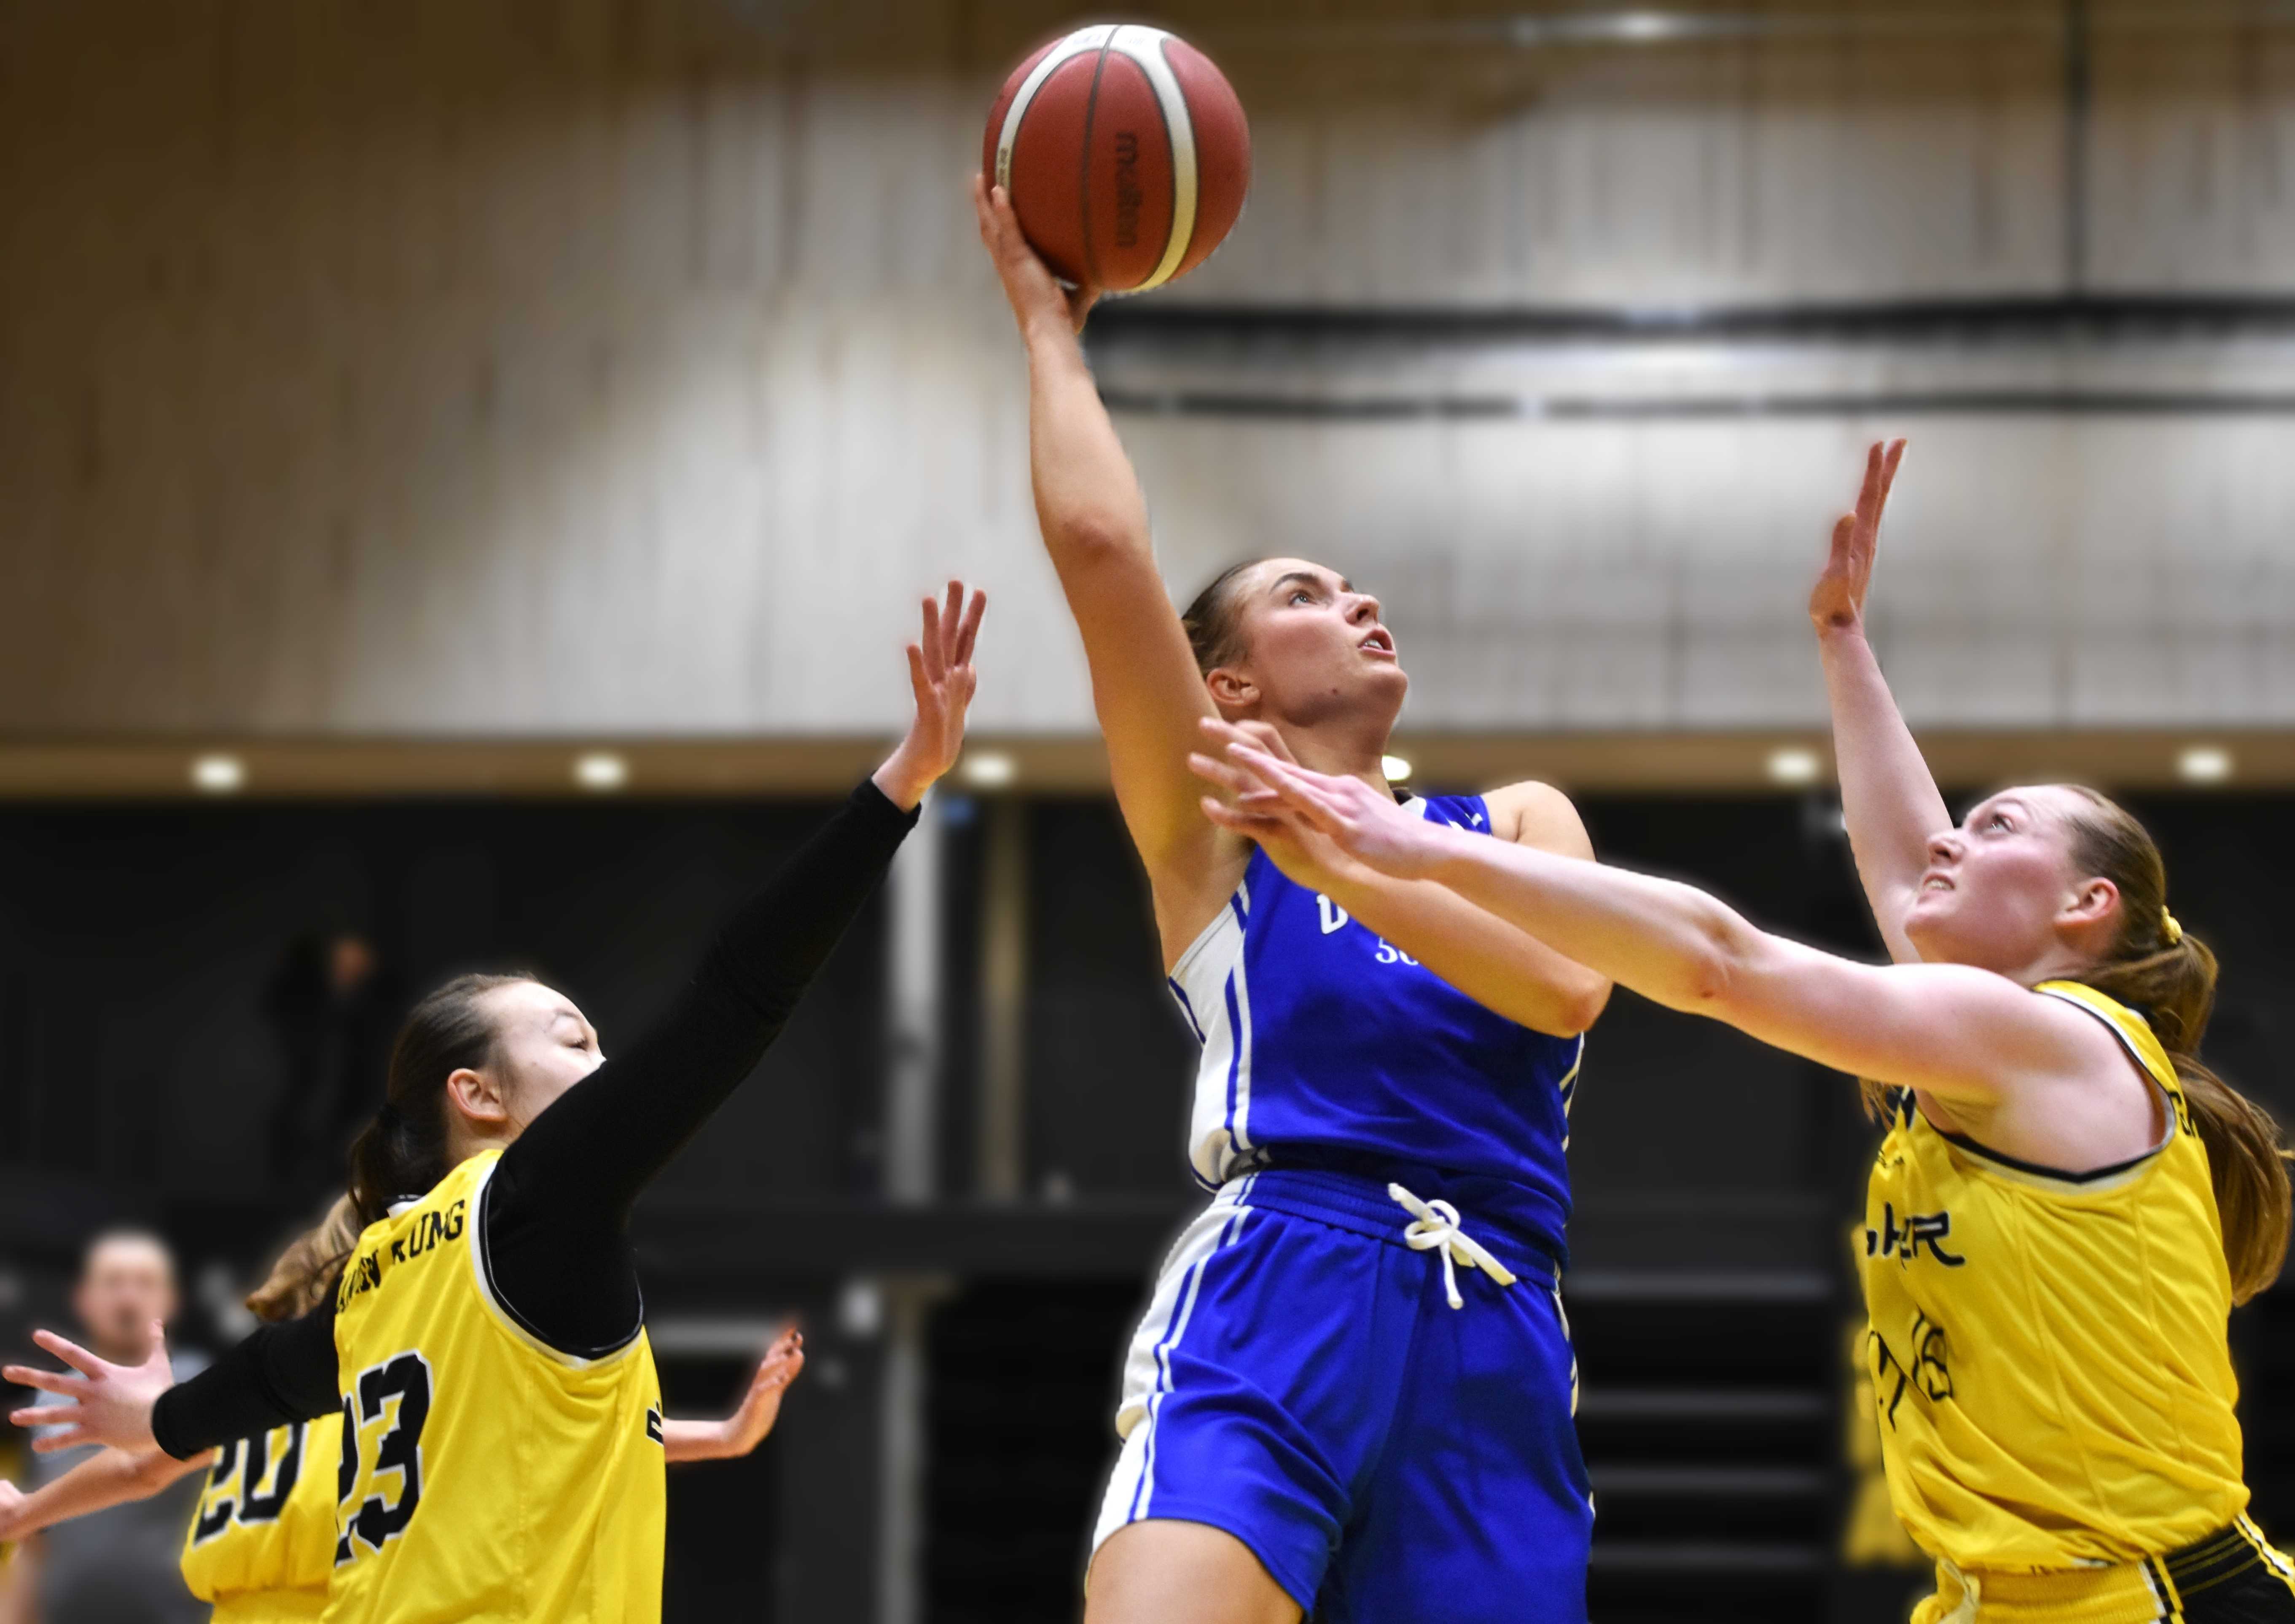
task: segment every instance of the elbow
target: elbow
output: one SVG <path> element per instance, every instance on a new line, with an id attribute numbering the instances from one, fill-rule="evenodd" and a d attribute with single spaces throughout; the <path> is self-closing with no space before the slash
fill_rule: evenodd
<path id="1" fill-rule="evenodd" d="M 1747 983 L 1761 936 L 1733 914 L 1719 909 L 1706 923 L 1685 967 L 1679 1008 L 1728 1022 Z"/>
<path id="2" fill-rule="evenodd" d="M 1089 570 L 1111 562 L 1136 558 L 1142 549 L 1142 539 L 1131 526 L 1111 515 L 1090 510 L 1061 515 L 1046 522 L 1045 533 L 1051 550 L 1058 559 Z"/>
<path id="3" fill-rule="evenodd" d="M 1591 1029 L 1605 1009 L 1613 983 L 1589 972 L 1573 980 L 1572 983 L 1557 990 L 1557 1007 L 1553 1018 L 1551 1035 L 1566 1039 L 1580 1037 Z"/>

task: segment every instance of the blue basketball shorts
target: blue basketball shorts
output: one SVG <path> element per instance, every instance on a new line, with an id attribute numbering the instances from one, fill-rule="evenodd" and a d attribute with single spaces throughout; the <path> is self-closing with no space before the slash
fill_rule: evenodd
<path id="1" fill-rule="evenodd" d="M 1551 1258 L 1511 1231 L 1480 1228 L 1462 1199 L 1458 1226 L 1517 1277 L 1509 1287 L 1477 1268 L 1454 1269 L 1462 1308 L 1450 1307 L 1441 1253 L 1406 1244 L 1412 1216 L 1375 1179 L 1279 1168 L 1232 1179 L 1182 1235 L 1167 1259 L 1129 1353 L 1116 1427 L 1123 1441 L 1094 1535 L 1093 1551 L 1128 1523 L 1158 1518 L 1205 1523 L 1235 1535 L 1318 1624 L 1584 1624 L 1592 1508 L 1573 1421 L 1576 1370 Z"/>

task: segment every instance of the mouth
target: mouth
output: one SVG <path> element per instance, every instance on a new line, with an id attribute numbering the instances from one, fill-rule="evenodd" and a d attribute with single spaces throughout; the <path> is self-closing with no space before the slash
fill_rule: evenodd
<path id="1" fill-rule="evenodd" d="M 1360 651 L 1380 658 L 1392 659 L 1396 657 L 1393 637 L 1384 627 L 1375 628 L 1357 644 Z"/>
<path id="2" fill-rule="evenodd" d="M 1918 888 L 1920 894 L 1949 892 L 1955 889 L 1954 882 L 1949 877 L 1942 873 L 1932 871 L 1923 875 Z"/>

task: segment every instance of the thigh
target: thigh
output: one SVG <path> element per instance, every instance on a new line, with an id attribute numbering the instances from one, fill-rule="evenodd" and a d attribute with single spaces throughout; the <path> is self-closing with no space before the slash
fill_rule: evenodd
<path id="1" fill-rule="evenodd" d="M 1438 1277 L 1428 1280 L 1397 1415 L 1375 1475 L 1317 1604 L 1317 1617 L 1332 1624 L 1392 1624 L 1437 1618 L 1454 1624 L 1586 1624 L 1586 1568 L 1594 1514 L 1573 1421 L 1574 1362 L 1561 1308 L 1549 1286 L 1529 1276 L 1505 1288 L 1479 1273 L 1461 1280 L 1466 1306 L 1450 1310 Z"/>
<path id="2" fill-rule="evenodd" d="M 1226 1531 L 1203 1524 L 1174 1520 L 1151 1520 L 1127 1525 L 1110 1537 L 1096 1555 L 1087 1580 L 1084 1624 L 1298 1624 L 1303 1612 L 1245 1543 Z"/>
<path id="3" fill-rule="evenodd" d="M 1227 1222 L 1207 1231 L 1200 1222 L 1173 1252 L 1133 1346 L 1117 1425 L 1124 1439 L 1095 1531 L 1096 1552 L 1122 1532 L 1159 1521 L 1207 1526 L 1240 1543 L 1302 1612 L 1311 1604 L 1389 1424 L 1413 1318 L 1419 1260 L 1383 1242 L 1282 1212 L 1237 1208 Z"/>

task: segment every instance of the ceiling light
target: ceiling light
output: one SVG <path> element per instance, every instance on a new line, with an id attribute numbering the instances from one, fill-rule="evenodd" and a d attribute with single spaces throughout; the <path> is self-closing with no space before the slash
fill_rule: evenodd
<path id="1" fill-rule="evenodd" d="M 2197 784 L 2216 784 L 2226 781 L 2232 775 L 2234 764 L 2230 753 L 2219 746 L 2194 745 L 2183 749 L 2177 759 L 2177 774 L 2185 781 Z"/>
<path id="2" fill-rule="evenodd" d="M 243 763 L 234 755 L 218 753 L 200 755 L 192 762 L 190 771 L 191 781 L 197 789 L 208 794 L 228 794 L 235 792 L 244 786 L 246 775 Z"/>
<path id="3" fill-rule="evenodd" d="M 1407 759 L 1397 755 L 1388 755 L 1382 757 L 1382 772 L 1390 783 L 1408 782 L 1413 777 L 1413 763 Z"/>
<path id="4" fill-rule="evenodd" d="M 1767 760 L 1767 773 L 1770 779 L 1780 784 L 1799 786 L 1811 784 L 1817 780 L 1822 768 L 1821 759 L 1815 750 L 1802 747 L 1784 747 L 1772 751 Z"/>
<path id="5" fill-rule="evenodd" d="M 585 753 L 576 757 L 573 766 L 573 775 L 576 782 L 584 788 L 598 792 L 611 792 L 624 788 L 628 781 L 629 769 L 625 757 L 611 752 L 598 751 Z"/>
<path id="6" fill-rule="evenodd" d="M 983 789 L 997 789 L 1009 787 L 1018 777 L 1018 764 L 1009 754 L 994 750 L 980 750 L 965 754 L 960 767 L 960 776 L 968 785 Z"/>

